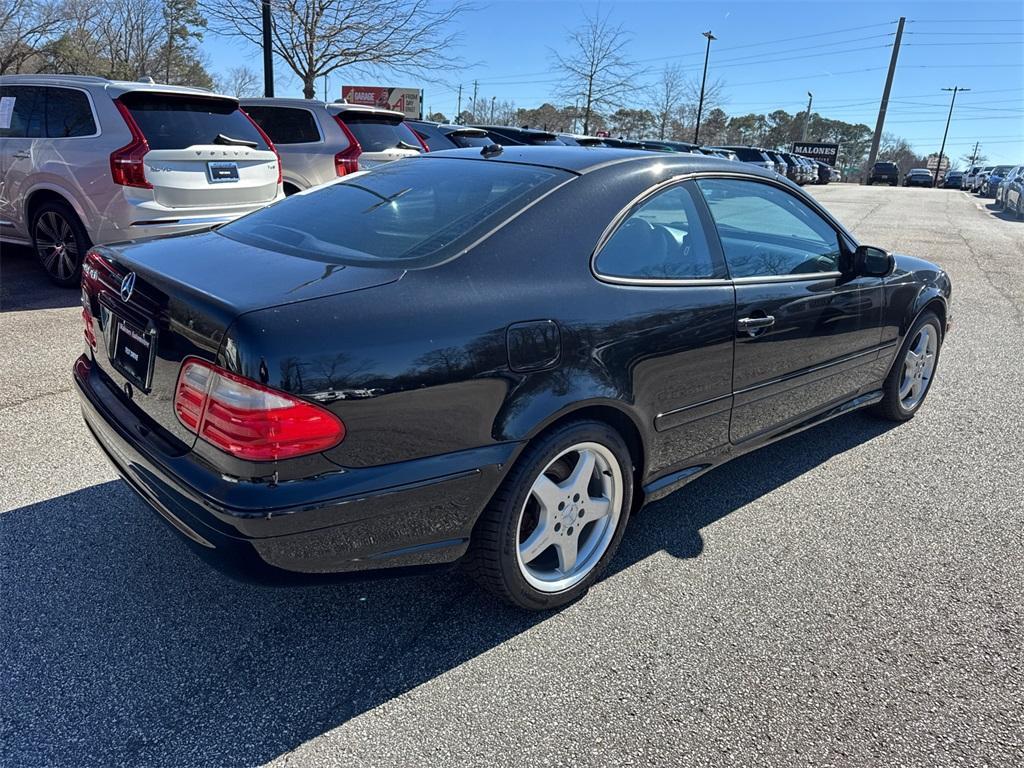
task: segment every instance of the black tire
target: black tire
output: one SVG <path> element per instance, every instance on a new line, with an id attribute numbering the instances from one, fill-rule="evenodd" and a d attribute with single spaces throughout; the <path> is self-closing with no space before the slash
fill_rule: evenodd
<path id="1" fill-rule="evenodd" d="M 65 201 L 47 201 L 33 211 L 30 228 L 33 245 L 41 264 L 52 282 L 61 287 L 79 287 L 81 280 L 81 269 L 85 254 L 92 244 L 85 229 L 74 210 Z"/>
<path id="2" fill-rule="evenodd" d="M 929 310 L 921 314 L 911 327 L 904 340 L 882 387 L 883 399 L 873 407 L 874 413 L 880 417 L 899 422 L 907 421 L 914 416 L 926 399 L 938 368 L 943 339 L 941 322 L 936 314 Z M 937 346 L 935 354 L 935 367 L 924 393 L 913 407 L 905 408 L 899 395 L 899 391 L 907 352 L 922 328 L 930 323 L 937 335 Z"/>
<path id="3" fill-rule="evenodd" d="M 598 579 L 616 552 L 627 524 L 632 503 L 634 470 L 630 453 L 621 435 L 607 424 L 597 421 L 581 420 L 566 423 L 539 437 L 525 449 L 483 512 L 474 529 L 469 551 L 463 561 L 465 569 L 483 588 L 510 604 L 529 610 L 549 610 L 563 606 L 583 596 Z M 619 464 L 622 480 L 621 508 L 616 528 L 605 552 L 582 580 L 570 588 L 557 592 L 542 591 L 529 584 L 520 569 L 518 555 L 521 515 L 535 481 L 552 461 L 569 447 L 586 442 L 597 443 L 609 449 Z"/>

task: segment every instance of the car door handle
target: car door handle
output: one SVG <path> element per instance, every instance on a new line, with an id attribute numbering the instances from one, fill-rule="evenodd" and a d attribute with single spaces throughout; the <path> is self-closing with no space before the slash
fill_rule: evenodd
<path id="1" fill-rule="evenodd" d="M 760 315 L 762 316 L 747 317 L 738 319 L 736 328 L 740 331 L 744 331 L 752 335 L 756 335 L 758 331 L 773 326 L 775 322 L 774 316 L 768 315 Z"/>
<path id="2" fill-rule="evenodd" d="M 30 151 L 19 151 L 21 152 L 14 153 L 11 157 L 18 159 L 24 159 L 30 157 Z"/>

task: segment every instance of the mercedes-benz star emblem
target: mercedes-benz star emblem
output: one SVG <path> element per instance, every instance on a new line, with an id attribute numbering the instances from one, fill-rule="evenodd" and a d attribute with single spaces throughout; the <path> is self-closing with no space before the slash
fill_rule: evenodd
<path id="1" fill-rule="evenodd" d="M 130 272 L 123 280 L 120 287 L 120 296 L 124 302 L 128 302 L 132 294 L 136 279 L 136 275 L 134 272 Z"/>

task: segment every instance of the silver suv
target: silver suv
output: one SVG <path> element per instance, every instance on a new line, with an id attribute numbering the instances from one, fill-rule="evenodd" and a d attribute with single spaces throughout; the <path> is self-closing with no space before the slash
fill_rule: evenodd
<path id="1" fill-rule="evenodd" d="M 289 194 L 322 184 L 354 171 L 367 169 L 375 165 L 428 151 L 426 145 L 405 122 L 403 113 L 366 106 L 288 98 L 248 98 L 241 101 L 242 107 L 273 141 L 282 159 L 285 192 Z"/>
<path id="2" fill-rule="evenodd" d="M 238 106 L 237 100 L 198 89 L 79 76 L 16 75 L 0 77 L 0 240 L 32 244 L 51 279 L 61 285 L 77 285 L 84 254 L 91 244 L 195 230 L 233 219 L 282 197 L 280 161 L 271 142 Z"/>

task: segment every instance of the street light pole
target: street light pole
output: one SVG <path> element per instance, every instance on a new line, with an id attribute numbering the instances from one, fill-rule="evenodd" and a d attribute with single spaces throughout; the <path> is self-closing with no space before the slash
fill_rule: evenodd
<path id="1" fill-rule="evenodd" d="M 955 86 L 952 88 L 943 88 L 942 91 L 948 92 L 952 92 L 951 102 L 939 155 L 937 160 L 936 171 L 933 180 L 933 188 L 937 186 L 938 178 L 941 168 L 944 151 L 956 97 L 958 92 L 968 91 L 971 89 Z"/>
<path id="2" fill-rule="evenodd" d="M 802 133 L 802 140 L 806 142 L 807 138 L 808 126 L 811 113 L 811 109 L 813 100 L 813 93 L 808 90 L 807 94 L 809 98 L 808 105 L 805 117 Z"/>
<path id="3" fill-rule="evenodd" d="M 262 32 L 264 76 L 264 97 L 274 97 L 274 85 L 272 39 L 271 38 L 272 22 L 270 0 L 262 0 Z"/>
<path id="4" fill-rule="evenodd" d="M 705 90 L 706 79 L 711 41 L 717 39 L 710 30 L 702 33 L 703 36 L 707 38 L 706 52 L 702 80 L 698 109 L 696 120 L 694 139 L 694 144 L 699 144 L 699 134 Z"/>

